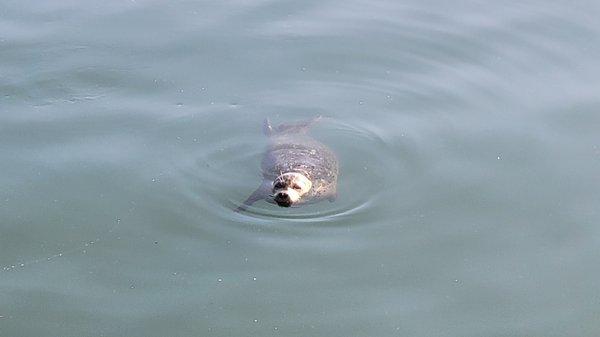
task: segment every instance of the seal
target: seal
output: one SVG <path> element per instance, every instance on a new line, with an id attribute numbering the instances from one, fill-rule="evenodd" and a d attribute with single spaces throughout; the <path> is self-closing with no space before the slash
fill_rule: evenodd
<path id="1" fill-rule="evenodd" d="M 270 120 L 266 119 L 263 126 L 263 133 L 269 137 L 269 144 L 261 164 L 263 182 L 244 202 L 236 211 L 241 211 L 259 200 L 265 200 L 283 207 L 297 206 L 308 203 L 312 203 L 327 199 L 332 202 L 337 198 L 337 181 L 339 170 L 338 161 L 333 151 L 325 145 L 308 135 L 309 128 L 321 118 L 319 117 L 310 120 L 288 124 L 282 124 L 275 128 L 271 126 Z"/>

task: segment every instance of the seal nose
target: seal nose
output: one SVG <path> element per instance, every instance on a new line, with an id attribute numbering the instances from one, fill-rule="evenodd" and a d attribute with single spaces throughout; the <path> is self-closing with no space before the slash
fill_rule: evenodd
<path id="1" fill-rule="evenodd" d="M 291 201 L 290 197 L 287 193 L 281 192 L 280 192 L 276 194 L 275 198 L 274 198 L 278 205 L 284 207 L 290 207 L 291 205 Z"/>

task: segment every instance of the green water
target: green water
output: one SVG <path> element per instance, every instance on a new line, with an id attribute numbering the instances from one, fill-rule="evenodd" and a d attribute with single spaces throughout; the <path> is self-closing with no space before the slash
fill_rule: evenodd
<path id="1" fill-rule="evenodd" d="M 600 5 L 596 1 L 455 2 L 433 1 L 133 1 L 0 1 L 0 337 L 58 336 L 321 336 L 592 337 L 600 335 L 600 20 Z M 247 213 L 232 212 L 260 183 L 260 161 L 267 140 L 260 132 L 265 116 L 277 123 L 319 116 L 324 116 L 312 135 L 334 149 L 340 160 L 339 199 L 289 210 L 260 201 Z"/>

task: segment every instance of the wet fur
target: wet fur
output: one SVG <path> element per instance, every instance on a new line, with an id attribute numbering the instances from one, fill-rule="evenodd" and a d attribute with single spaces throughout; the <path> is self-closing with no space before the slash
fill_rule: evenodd
<path id="1" fill-rule="evenodd" d="M 290 172 L 297 172 L 307 177 L 312 184 L 312 188 L 301 197 L 293 206 L 325 200 L 334 201 L 337 195 L 336 189 L 337 185 L 338 163 L 335 154 L 326 146 L 307 135 L 311 126 L 320 119 L 320 117 L 313 119 L 296 123 L 282 124 L 277 127 L 273 127 L 267 118 L 263 125 L 263 133 L 269 137 L 269 144 L 261 165 L 263 176 L 263 182 L 244 202 L 236 211 L 241 211 L 256 202 L 263 199 L 271 203 L 276 203 L 273 198 L 274 190 L 274 181 L 283 174 Z M 293 182 L 288 182 L 286 188 Z"/>

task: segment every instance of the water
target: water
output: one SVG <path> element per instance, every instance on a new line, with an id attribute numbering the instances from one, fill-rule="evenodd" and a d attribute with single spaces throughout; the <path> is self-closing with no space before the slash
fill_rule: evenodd
<path id="1" fill-rule="evenodd" d="M 356 1 L 135 1 L 2 1 L 0 13 L 0 336 L 545 336 L 597 336 L 599 332 L 600 193 L 600 23 L 598 2 Z M 231 211 L 260 183 L 259 164 L 267 140 L 260 132 L 262 120 L 268 116 L 276 123 L 323 115 L 312 134 L 337 152 L 341 165 L 338 201 L 284 210 L 262 201 L 242 215 Z"/>

